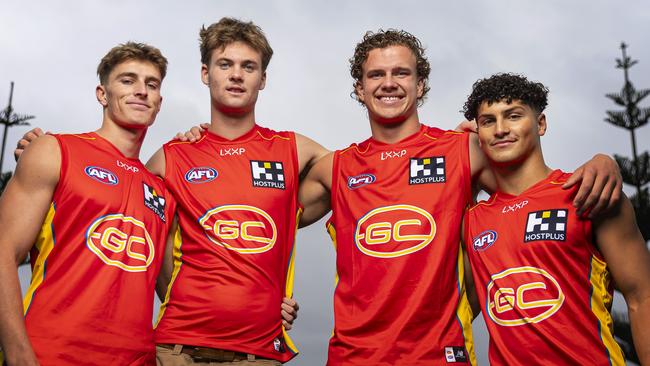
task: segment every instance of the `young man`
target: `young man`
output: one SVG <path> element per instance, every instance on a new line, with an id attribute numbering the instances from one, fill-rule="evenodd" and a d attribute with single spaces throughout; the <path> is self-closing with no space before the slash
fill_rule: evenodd
<path id="1" fill-rule="evenodd" d="M 266 70 L 273 52 L 261 29 L 253 24 L 229 18 L 225 18 L 201 30 L 202 81 L 209 88 L 211 99 L 211 125 L 197 142 L 171 141 L 156 153 L 147 165 L 152 172 L 162 177 L 179 202 L 178 217 L 179 230 L 168 258 L 174 265 L 165 267 L 168 286 L 155 334 L 159 362 L 164 365 L 190 364 L 203 361 L 234 362 L 241 365 L 248 360 L 259 364 L 278 365 L 293 358 L 298 351 L 284 331 L 277 307 L 284 296 L 292 296 L 294 240 L 299 210 L 297 195 L 300 173 L 328 151 L 311 140 L 296 133 L 275 131 L 256 125 L 255 106 L 259 94 L 266 84 Z"/>
<path id="2" fill-rule="evenodd" d="M 45 136 L 33 142 L 19 161 L 14 175 L 0 200 L 0 283 L 0 338 L 7 365 L 155 365 L 152 321 L 154 284 L 162 262 L 165 239 L 173 217 L 175 203 L 160 179 L 148 172 L 138 158 L 142 142 L 161 106 L 160 87 L 166 72 L 167 61 L 155 47 L 130 42 L 114 48 L 102 59 L 98 67 L 100 82 L 96 89 L 96 96 L 103 109 L 102 125 L 96 132 Z M 21 306 L 17 269 L 31 248 L 32 278 L 30 286 Z"/>
<path id="3" fill-rule="evenodd" d="M 450 363 L 475 364 L 471 334 L 472 313 L 465 296 L 463 255 L 460 249 L 460 229 L 463 210 L 472 201 L 472 186 L 477 183 L 484 187 L 495 187 L 474 134 L 445 131 L 420 124 L 417 109 L 429 89 L 427 82 L 430 68 L 418 39 L 405 31 L 388 30 L 375 33 L 369 32 L 357 46 L 351 62 L 351 73 L 355 81 L 355 94 L 359 102 L 367 108 L 372 135 L 368 140 L 327 156 L 316 163 L 303 182 L 299 197 L 305 208 L 301 224 L 308 224 L 323 216 L 332 207 L 332 216 L 327 226 L 336 246 L 338 281 L 334 297 L 335 326 L 330 342 L 328 365 L 433 365 Z M 594 195 L 589 195 L 590 205 L 604 187 L 604 197 L 615 191 L 616 183 L 603 184 L 602 171 L 618 174 L 612 160 L 599 158 L 583 170 L 589 172 L 596 166 L 605 166 L 597 177 Z M 593 175 L 584 179 L 593 182 Z"/>
<path id="4" fill-rule="evenodd" d="M 610 311 L 612 299 L 612 278 L 626 299 L 636 348 L 642 364 L 650 364 L 650 255 L 636 224 L 632 205 L 626 197 L 606 214 L 592 220 L 580 217 L 571 203 L 577 192 L 560 188 L 570 176 L 566 173 L 549 168 L 544 161 L 540 140 L 548 127 L 544 112 L 548 90 L 542 85 L 515 74 L 497 74 L 476 82 L 464 108 L 466 118 L 477 120 L 479 141 L 496 179 L 498 190 L 487 200 L 476 205 L 466 212 L 464 238 L 482 311 L 490 334 L 489 361 L 495 365 L 573 364 L 588 365 L 625 365 L 621 349 L 614 339 Z"/>

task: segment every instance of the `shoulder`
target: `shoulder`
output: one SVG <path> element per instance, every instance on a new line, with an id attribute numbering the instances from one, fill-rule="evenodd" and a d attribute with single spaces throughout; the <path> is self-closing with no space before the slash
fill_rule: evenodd
<path id="1" fill-rule="evenodd" d="M 61 151 L 58 139 L 62 136 L 44 135 L 33 141 L 25 150 L 18 162 L 15 174 L 16 176 L 31 179 L 37 179 L 45 181 L 53 181 L 54 183 L 58 182 L 61 165 Z"/>

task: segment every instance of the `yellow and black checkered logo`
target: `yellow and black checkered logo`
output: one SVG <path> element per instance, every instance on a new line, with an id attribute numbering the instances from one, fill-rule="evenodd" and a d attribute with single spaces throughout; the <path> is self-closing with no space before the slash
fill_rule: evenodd
<path id="1" fill-rule="evenodd" d="M 524 242 L 538 241 L 542 240 L 559 241 L 566 241 L 567 211 L 566 209 L 549 209 L 547 210 L 537 211 L 528 213 L 525 233 Z"/>
<path id="2" fill-rule="evenodd" d="M 415 158 L 410 158 L 409 175 L 409 185 L 419 184 L 438 183 L 443 183 L 446 181 L 445 166 L 445 156 L 437 156 L 439 157 Z"/>
<path id="3" fill-rule="evenodd" d="M 252 181 L 254 187 L 260 187 L 281 189 L 285 189 L 285 176 L 282 162 L 262 161 L 250 160 L 251 165 Z"/>

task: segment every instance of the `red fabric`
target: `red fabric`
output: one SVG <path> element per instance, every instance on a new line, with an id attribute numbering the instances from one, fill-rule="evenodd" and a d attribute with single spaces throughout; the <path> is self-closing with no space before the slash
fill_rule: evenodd
<path id="1" fill-rule="evenodd" d="M 335 325 L 329 348 L 328 365 L 446 365 L 445 347 L 458 347 L 464 350 L 467 361 L 458 364 L 469 364 L 470 358 L 467 352 L 471 339 L 465 339 L 457 310 L 462 297 L 458 279 L 458 256 L 460 245 L 460 227 L 463 210 L 468 204 L 470 196 L 470 173 L 468 151 L 468 135 L 424 126 L 419 132 L 395 144 L 386 144 L 370 139 L 335 153 L 332 188 L 332 216 L 329 226 L 335 230 L 338 281 L 334 299 Z M 443 171 L 421 171 L 427 157 Z M 429 177 L 411 182 L 411 173 L 417 171 Z M 425 180 L 433 182 L 411 185 Z M 472 320 L 467 313 L 466 325 Z"/>
<path id="2" fill-rule="evenodd" d="M 41 238 L 32 252 L 33 264 L 46 259 L 44 281 L 38 287 L 33 277 L 31 288 L 37 287 L 26 312 L 27 331 L 41 365 L 155 365 L 155 353 L 151 320 L 153 308 L 154 284 L 159 271 L 174 203 L 161 180 L 148 172 L 139 160 L 126 158 L 111 144 L 94 133 L 74 135 L 55 135 L 60 145 L 62 159 L 60 179 L 53 197 L 55 213 L 51 224 L 43 228 L 41 235 L 51 229 L 54 233 L 54 247 L 45 259 L 43 250 L 52 245 L 52 241 Z M 163 219 L 145 204 L 145 184 L 152 188 L 159 197 L 164 197 Z"/>
<path id="3" fill-rule="evenodd" d="M 591 221 L 579 219 L 571 202 L 576 190 L 564 190 L 560 187 L 570 175 L 557 170 L 518 196 L 513 196 L 498 192 L 486 202 L 479 203 L 467 212 L 465 220 L 465 240 L 479 299 L 490 336 L 489 359 L 492 365 L 542 365 L 557 364 L 610 365 L 610 356 L 602 338 L 613 341 L 611 329 L 601 326 L 592 307 L 592 299 L 602 292 L 605 298 L 612 297 L 608 271 L 601 272 L 592 264 L 592 260 L 603 261 L 593 243 Z M 593 278 L 602 286 L 601 290 L 589 280 Z M 605 304 L 600 305 L 609 310 L 611 303 Z M 621 352 L 617 345 L 611 352 Z M 608 319 L 609 312 L 600 315 Z"/>
<path id="4" fill-rule="evenodd" d="M 179 202 L 178 212 L 182 241 L 175 260 L 180 262 L 180 270 L 170 290 L 168 303 L 163 306 L 163 315 L 156 329 L 156 343 L 181 344 L 216 348 L 248 353 L 285 362 L 296 354 L 286 345 L 282 333 L 280 309 L 295 238 L 297 209 L 298 166 L 294 133 L 278 132 L 257 126 L 240 138 L 229 141 L 207 131 L 196 143 L 169 142 L 164 147 L 166 162 L 165 182 Z M 270 163 L 268 168 L 259 168 L 254 161 Z M 261 180 L 254 177 L 264 171 L 270 174 Z"/>

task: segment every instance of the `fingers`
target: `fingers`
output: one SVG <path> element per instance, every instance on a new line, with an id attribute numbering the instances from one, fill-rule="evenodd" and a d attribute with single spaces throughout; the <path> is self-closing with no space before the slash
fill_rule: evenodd
<path id="1" fill-rule="evenodd" d="M 188 140 L 185 133 L 181 132 L 178 132 L 174 137 L 174 139 L 184 142 L 187 142 Z"/>
<path id="2" fill-rule="evenodd" d="M 210 125 L 210 123 L 202 123 L 201 125 L 200 123 L 200 128 L 204 130 L 205 130 L 209 129 Z"/>
<path id="3" fill-rule="evenodd" d="M 574 172 L 567 180 L 562 186 L 562 189 L 567 189 L 573 186 L 581 180 L 584 168 L 582 166 L 577 169 Z M 574 201 L 574 207 L 575 205 L 575 199 Z"/>
<path id="4" fill-rule="evenodd" d="M 40 136 L 44 135 L 44 132 L 38 127 L 31 130 L 24 134 L 22 138 L 18 141 L 16 149 L 14 151 L 14 157 L 17 162 L 24 149 L 29 145 L 29 144 Z"/>
<path id="5" fill-rule="evenodd" d="M 578 215 L 581 215 L 594 206 L 598 200 L 605 184 L 602 178 L 598 177 L 593 170 L 585 168 L 581 184 L 575 199 L 574 200 L 574 207 L 576 207 Z"/>
<path id="6" fill-rule="evenodd" d="M 195 126 L 191 128 L 190 131 L 186 132 L 186 136 L 187 136 L 189 140 L 193 142 L 201 138 L 201 135 L 203 130 L 201 127 L 197 127 Z"/>
<path id="7" fill-rule="evenodd" d="M 465 120 L 465 121 L 460 122 L 458 126 L 455 129 L 455 131 L 462 132 L 473 132 L 477 133 L 478 129 L 477 124 L 475 120 L 469 121 Z"/>
<path id="8" fill-rule="evenodd" d="M 294 299 L 288 298 L 285 297 L 281 305 L 281 309 L 282 323 L 286 330 L 290 330 L 294 321 L 297 318 L 299 307 L 297 303 Z"/>

